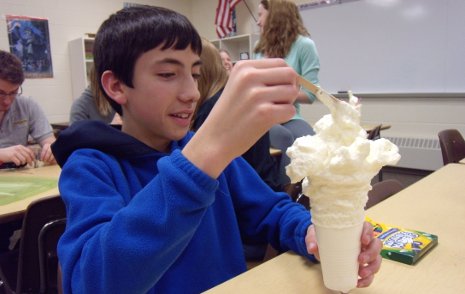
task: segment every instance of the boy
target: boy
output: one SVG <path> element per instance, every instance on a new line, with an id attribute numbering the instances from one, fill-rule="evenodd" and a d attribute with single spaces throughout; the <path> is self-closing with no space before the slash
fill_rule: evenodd
<path id="1" fill-rule="evenodd" d="M 21 62 L 17 57 L 10 53 L 0 50 L 0 169 L 2 165 L 12 166 L 20 166 L 33 163 L 36 158 L 33 150 L 27 147 L 28 141 L 28 137 L 30 136 L 41 145 L 42 149 L 40 156 L 40 160 L 49 163 L 55 163 L 54 159 L 50 146 L 55 140 L 53 131 L 45 115 L 39 105 L 30 98 L 21 96 L 22 91 L 21 86 L 24 81 L 24 75 Z"/>
<path id="2" fill-rule="evenodd" d="M 63 167 L 59 185 L 61 194 L 67 206 L 67 228 L 59 243 L 58 249 L 65 293 L 200 293 L 245 271 L 246 265 L 242 250 L 241 237 L 258 243 L 269 242 L 277 248 L 294 251 L 306 256 L 317 251 L 309 214 L 301 205 L 291 202 L 286 194 L 273 192 L 243 159 L 237 157 L 248 149 L 273 124 L 288 119 L 294 114 L 293 101 L 297 93 L 295 72 L 279 59 L 244 62 L 235 66 L 221 98 L 205 122 L 195 135 L 188 131 L 199 94 L 196 81 L 200 72 L 201 39 L 186 17 L 170 10 L 157 7 L 132 7 L 117 12 L 102 24 L 95 39 L 94 54 L 96 68 L 103 90 L 118 113 L 122 114 L 122 132 L 98 122 L 79 122 L 64 131 L 52 148 L 58 161 Z M 364 252 L 360 254 L 361 270 L 359 287 L 368 286 L 380 265 L 380 244 L 372 236 L 370 228 L 366 226 L 362 240 Z"/>

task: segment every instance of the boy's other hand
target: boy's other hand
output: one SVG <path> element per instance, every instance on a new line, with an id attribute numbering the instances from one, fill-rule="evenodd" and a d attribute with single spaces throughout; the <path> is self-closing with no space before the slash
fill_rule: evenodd
<path id="1" fill-rule="evenodd" d="M 0 161 L 7 163 L 11 162 L 15 164 L 17 166 L 21 166 L 26 164 L 30 164 L 34 162 L 35 156 L 34 152 L 30 149 L 25 146 L 21 145 L 15 145 L 13 146 L 12 146 L 0 149 Z"/>
<path id="2" fill-rule="evenodd" d="M 183 154 L 198 167 L 215 179 L 231 161 L 245 152 L 266 132 L 275 124 L 288 121 L 295 113 L 295 108 L 293 104 L 299 92 L 297 85 L 297 73 L 282 59 L 264 59 L 260 60 L 239 61 L 234 67 L 230 74 L 228 82 L 220 98 L 204 123 L 192 140 L 183 150 Z"/>
<path id="3" fill-rule="evenodd" d="M 357 286 L 358 288 L 368 287 L 373 282 L 374 276 L 380 269 L 382 259 L 380 254 L 382 247 L 381 241 L 373 236 L 373 229 L 372 225 L 365 221 L 363 228 L 361 239 L 361 251 L 358 257 L 359 265 L 359 278 Z M 308 253 L 314 255 L 319 260 L 320 258 L 316 238 L 314 225 L 312 225 L 307 229 L 307 234 L 305 239 Z"/>

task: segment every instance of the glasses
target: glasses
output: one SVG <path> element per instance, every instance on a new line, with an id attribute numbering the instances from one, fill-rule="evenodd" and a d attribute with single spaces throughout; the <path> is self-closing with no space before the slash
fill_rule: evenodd
<path id="1" fill-rule="evenodd" d="M 4 92 L 5 91 L 0 90 L 0 99 L 6 99 L 8 97 L 16 98 L 17 96 L 22 94 L 22 89 L 21 85 L 18 89 L 12 92 L 8 93 Z"/>

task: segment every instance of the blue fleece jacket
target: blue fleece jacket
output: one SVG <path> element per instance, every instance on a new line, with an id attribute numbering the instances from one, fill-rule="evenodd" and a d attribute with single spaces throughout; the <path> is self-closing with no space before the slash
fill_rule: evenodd
<path id="1" fill-rule="evenodd" d="M 259 243 L 270 242 L 273 246 L 282 250 L 292 250 L 307 257 L 304 238 L 311 221 L 309 212 L 300 205 L 292 202 L 286 194 L 273 192 L 241 157 L 234 160 L 217 179 L 213 179 L 197 168 L 181 154 L 181 150 L 192 136 L 192 132 L 178 142 L 172 142 L 171 153 L 162 153 L 152 149 L 134 138 L 101 122 L 86 121 L 75 124 L 61 133 L 52 149 L 62 169 L 58 187 L 67 207 L 67 227 L 58 245 L 58 253 L 62 269 L 64 293 L 200 293 L 245 271 L 246 265 L 242 247 L 242 240 Z"/>

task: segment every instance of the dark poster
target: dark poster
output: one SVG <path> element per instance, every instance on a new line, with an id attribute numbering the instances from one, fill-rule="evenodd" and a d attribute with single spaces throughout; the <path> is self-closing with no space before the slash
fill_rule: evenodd
<path id="1" fill-rule="evenodd" d="M 53 72 L 50 47 L 48 24 L 48 19 L 35 18 L 31 17 L 6 15 L 8 31 L 8 35 L 10 47 L 10 52 L 18 57 L 22 62 L 25 75 L 26 78 L 53 78 Z"/>

